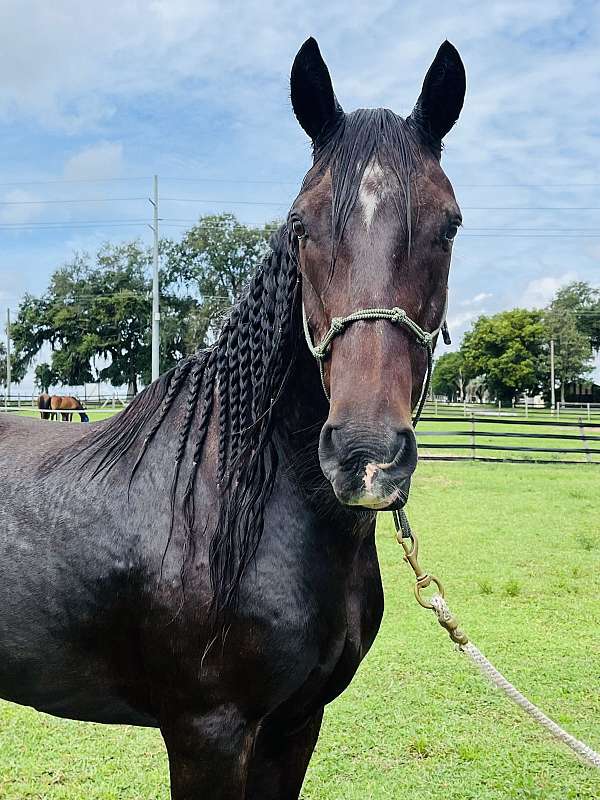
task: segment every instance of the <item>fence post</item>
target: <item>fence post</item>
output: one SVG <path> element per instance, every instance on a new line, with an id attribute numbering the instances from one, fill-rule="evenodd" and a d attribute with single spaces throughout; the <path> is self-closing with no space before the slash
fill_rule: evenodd
<path id="1" fill-rule="evenodd" d="M 582 441 L 585 452 L 586 461 L 590 464 L 592 460 L 591 455 L 588 449 L 588 446 L 585 434 L 585 430 L 583 420 L 580 416 L 578 420 L 579 424 L 579 428 Z"/>
<path id="2" fill-rule="evenodd" d="M 587 421 L 589 422 L 591 421 L 590 408 L 590 404 L 588 401 L 587 406 Z"/>
<path id="3" fill-rule="evenodd" d="M 466 398 L 463 402 L 463 409 L 464 417 L 467 417 L 467 405 Z"/>
<path id="4" fill-rule="evenodd" d="M 473 461 L 476 457 L 476 438 L 475 425 L 474 414 L 472 413 L 470 414 L 471 420 L 471 455 Z"/>
<path id="5" fill-rule="evenodd" d="M 528 396 L 526 395 L 524 396 L 525 402 L 525 417 L 528 418 Z"/>

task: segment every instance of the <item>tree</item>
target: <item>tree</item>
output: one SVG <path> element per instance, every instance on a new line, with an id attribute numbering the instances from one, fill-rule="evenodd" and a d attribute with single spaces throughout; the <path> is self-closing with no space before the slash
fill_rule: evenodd
<path id="1" fill-rule="evenodd" d="M 11 383 L 18 383 L 22 380 L 26 373 L 26 365 L 23 364 L 15 353 L 11 353 Z M 3 342 L 0 342 L 0 386 L 6 387 L 6 380 L 7 354 L 6 347 Z"/>
<path id="2" fill-rule="evenodd" d="M 53 383 L 77 385 L 96 380 L 110 381 L 114 386 L 127 385 L 129 394 L 137 393 L 139 377 L 149 381 L 151 369 L 151 310 L 150 253 L 136 241 L 120 245 L 106 245 L 101 248 L 94 264 L 88 254 L 76 254 L 71 261 L 53 273 L 48 290 L 40 299 L 27 294 L 22 303 L 12 330 L 17 358 L 27 368 L 46 341 L 52 350 L 50 369 Z M 185 346 L 186 314 L 190 301 L 164 293 L 161 298 L 161 364 L 166 370 L 189 351 Z M 43 374 L 44 383 L 50 375 Z"/>
<path id="3" fill-rule="evenodd" d="M 593 287 L 588 283 L 579 281 L 570 283 L 559 289 L 550 307 L 559 310 L 563 313 L 568 313 L 573 316 L 576 329 L 590 342 L 592 349 L 600 350 L 600 290 Z"/>
<path id="4" fill-rule="evenodd" d="M 6 349 L 4 343 L 0 342 L 0 386 L 5 387 L 6 385 Z"/>
<path id="5" fill-rule="evenodd" d="M 470 331 L 465 334 L 461 348 L 466 370 L 472 375 L 482 375 L 489 391 L 500 400 L 509 401 L 522 392 L 538 391 L 543 384 L 547 369 L 546 336 L 541 313 L 518 308 L 491 316 L 480 316 Z"/>
<path id="6" fill-rule="evenodd" d="M 198 302 L 195 315 L 190 322 L 198 344 L 213 336 L 223 315 L 239 296 L 241 291 L 258 267 L 268 250 L 269 239 L 276 225 L 272 223 L 260 228 L 253 228 L 242 225 L 232 213 L 203 216 L 184 236 L 180 242 L 169 242 L 164 245 L 166 284 L 176 292 L 191 294 Z"/>
<path id="7" fill-rule="evenodd" d="M 456 351 L 443 354 L 436 360 L 432 376 L 432 388 L 434 395 L 443 395 L 451 402 L 457 395 L 459 400 L 463 400 L 465 395 L 465 385 L 467 378 L 465 370 L 464 357 L 460 351 Z"/>
<path id="8" fill-rule="evenodd" d="M 49 344 L 51 351 L 50 364 L 39 365 L 35 378 L 41 386 L 59 383 L 77 385 L 97 380 L 108 381 L 116 386 L 127 385 L 129 395 L 137 392 L 139 379 L 148 384 L 151 378 L 151 252 L 136 241 L 117 245 L 104 245 L 93 259 L 86 253 L 75 254 L 71 260 L 53 274 L 47 291 L 42 296 L 25 295 L 12 328 L 16 363 L 23 372 L 29 368 L 44 345 Z M 160 246 L 164 266 L 160 274 L 161 288 L 161 369 L 167 370 L 182 357 L 213 339 L 223 313 L 232 305 L 268 250 L 268 242 L 273 225 L 258 229 L 244 226 L 231 214 L 202 217 L 184 236 L 181 242 L 161 241 Z"/>
<path id="9" fill-rule="evenodd" d="M 37 365 L 35 369 L 35 382 L 42 392 L 48 392 L 51 385 L 55 385 L 58 381 L 58 378 L 55 372 L 48 363 L 44 363 Z"/>
<path id="10" fill-rule="evenodd" d="M 546 331 L 547 339 L 554 340 L 555 366 L 555 374 L 560 382 L 561 402 L 565 403 L 565 389 L 568 383 L 582 379 L 591 369 L 592 348 L 589 335 L 583 332 L 581 328 L 582 323 L 578 318 L 579 312 L 589 297 L 587 284 L 576 283 L 559 290 L 554 300 L 544 312 L 543 320 Z"/>

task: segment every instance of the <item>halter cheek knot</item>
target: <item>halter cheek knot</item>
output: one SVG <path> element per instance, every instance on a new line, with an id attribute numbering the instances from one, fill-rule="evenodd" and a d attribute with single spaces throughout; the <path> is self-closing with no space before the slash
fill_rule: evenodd
<path id="1" fill-rule="evenodd" d="M 314 357 L 320 361 L 325 360 L 327 353 L 327 348 L 326 344 L 321 343 L 321 344 L 313 348 L 311 352 Z"/>
<path id="2" fill-rule="evenodd" d="M 397 307 L 393 307 L 391 311 L 390 321 L 395 324 L 403 323 L 407 318 L 405 310 Z"/>

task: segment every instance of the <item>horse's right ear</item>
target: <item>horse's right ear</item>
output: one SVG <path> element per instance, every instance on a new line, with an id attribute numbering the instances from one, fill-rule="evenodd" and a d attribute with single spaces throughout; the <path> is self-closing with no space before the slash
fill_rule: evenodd
<path id="1" fill-rule="evenodd" d="M 343 112 L 335 96 L 329 72 L 320 52 L 317 42 L 314 38 L 310 37 L 304 43 L 295 57 L 291 72 L 291 101 L 294 112 L 301 126 L 314 142 L 328 125 L 336 121 Z"/>

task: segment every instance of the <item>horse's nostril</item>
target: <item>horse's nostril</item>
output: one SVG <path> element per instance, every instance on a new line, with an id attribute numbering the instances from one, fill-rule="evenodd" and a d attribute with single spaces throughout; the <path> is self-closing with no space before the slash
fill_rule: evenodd
<path id="1" fill-rule="evenodd" d="M 417 453 L 416 439 L 413 430 L 409 428 L 396 429 L 394 447 L 395 451 L 391 461 L 386 466 L 389 471 L 398 471 L 401 476 L 405 472 L 410 475 L 416 465 Z"/>
<path id="2" fill-rule="evenodd" d="M 324 454 L 331 455 L 335 453 L 336 447 L 339 443 L 336 438 L 340 438 L 336 427 L 326 422 L 322 429 L 320 437 L 320 449 Z"/>

